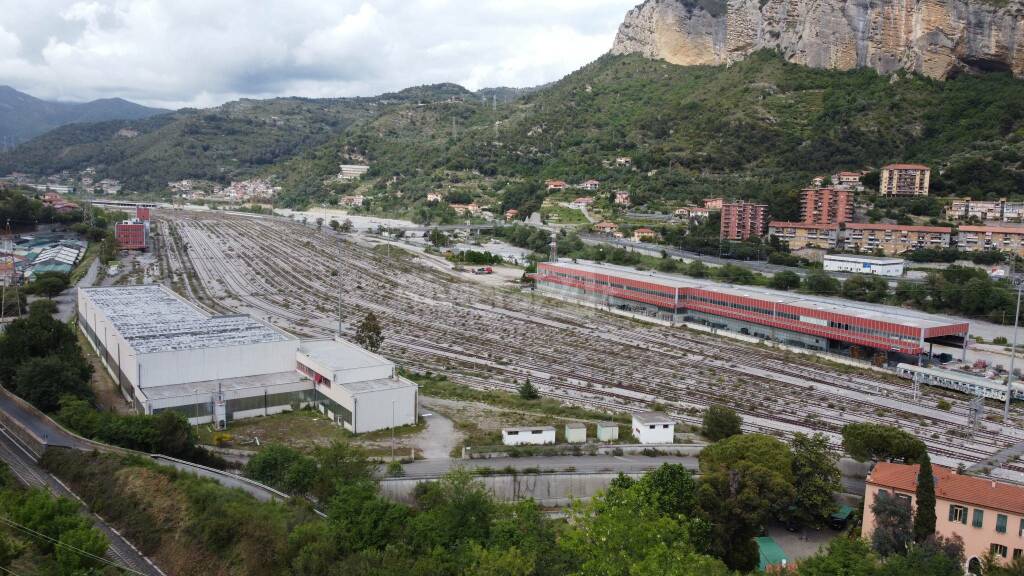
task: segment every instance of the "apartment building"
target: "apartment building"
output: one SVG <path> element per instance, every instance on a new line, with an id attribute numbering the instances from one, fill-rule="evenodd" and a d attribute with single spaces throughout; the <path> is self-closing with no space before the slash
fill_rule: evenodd
<path id="1" fill-rule="evenodd" d="M 947 538 L 958 536 L 963 540 L 966 568 L 975 574 L 980 574 L 981 558 L 991 550 L 998 561 L 1005 563 L 1024 554 L 1024 487 L 976 477 L 958 474 L 949 468 L 933 465 L 936 501 L 936 533 Z M 917 504 L 915 495 L 919 465 L 877 463 L 866 480 L 862 535 L 870 539 L 876 525 L 872 507 L 878 498 L 895 497 L 907 503 L 913 509 Z"/>
<path id="2" fill-rule="evenodd" d="M 760 237 L 765 233 L 769 221 L 768 206 L 761 204 L 752 204 L 741 201 L 739 202 L 723 203 L 721 214 L 720 237 L 727 240 L 745 240 L 751 237 Z"/>
<path id="3" fill-rule="evenodd" d="M 895 225 L 891 224 L 846 223 L 844 237 L 845 247 L 852 250 L 872 252 L 879 249 L 884 255 L 897 255 L 908 251 L 925 248 L 944 248 L 950 246 L 952 228 L 948 227 Z"/>
<path id="4" fill-rule="evenodd" d="M 975 252 L 989 250 L 997 250 L 1014 253 L 1019 256 L 1024 256 L 1024 227 L 970 226 L 959 226 L 956 242 L 956 247 L 960 250 L 966 252 Z"/>
<path id="5" fill-rule="evenodd" d="M 791 249 L 811 248 L 834 249 L 838 246 L 840 234 L 840 228 L 838 224 L 814 224 L 803 222 L 774 221 L 769 223 L 768 233 L 781 241 L 786 242 Z"/>
<path id="6" fill-rule="evenodd" d="M 1005 197 L 998 200 L 986 201 L 973 200 L 969 198 L 952 200 L 946 211 L 946 217 L 951 220 L 965 220 L 973 217 L 983 221 L 1020 221 L 1024 213 L 1024 202 L 1009 202 Z"/>
<path id="7" fill-rule="evenodd" d="M 930 170 L 927 166 L 918 164 L 891 164 L 884 167 L 881 172 L 879 193 L 884 196 L 928 196 Z"/>
<path id="8" fill-rule="evenodd" d="M 854 196 L 852 192 L 844 189 L 826 188 L 807 188 L 802 191 L 801 210 L 803 222 L 811 224 L 837 224 L 852 221 L 854 216 Z"/>

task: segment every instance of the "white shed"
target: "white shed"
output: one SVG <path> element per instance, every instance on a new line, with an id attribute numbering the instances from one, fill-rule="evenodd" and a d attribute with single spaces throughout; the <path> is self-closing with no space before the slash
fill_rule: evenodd
<path id="1" fill-rule="evenodd" d="M 508 446 L 529 445 L 542 445 L 555 443 L 555 428 L 550 426 L 540 426 L 536 427 L 522 427 L 504 428 L 502 431 L 502 440 L 503 444 Z"/>
<path id="2" fill-rule="evenodd" d="M 587 429 L 585 424 L 573 422 L 565 424 L 565 438 L 568 443 L 585 443 L 587 439 Z"/>
<path id="3" fill-rule="evenodd" d="M 618 424 L 611 422 L 601 422 L 597 424 L 597 432 L 596 432 L 598 441 L 603 442 L 608 442 L 618 440 L 619 429 Z"/>
<path id="4" fill-rule="evenodd" d="M 633 434 L 640 444 L 670 444 L 674 442 L 674 421 L 664 413 L 651 411 L 632 415 L 632 426 Z"/>

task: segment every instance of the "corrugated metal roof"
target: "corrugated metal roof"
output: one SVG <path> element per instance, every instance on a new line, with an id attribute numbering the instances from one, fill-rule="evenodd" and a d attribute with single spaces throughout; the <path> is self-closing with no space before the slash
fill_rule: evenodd
<path id="1" fill-rule="evenodd" d="M 150 285 L 146 286 L 88 288 L 79 289 L 109 320 L 118 332 L 137 352 L 142 353 L 242 345 L 286 341 L 295 338 L 246 315 L 211 316 L 163 286 Z"/>

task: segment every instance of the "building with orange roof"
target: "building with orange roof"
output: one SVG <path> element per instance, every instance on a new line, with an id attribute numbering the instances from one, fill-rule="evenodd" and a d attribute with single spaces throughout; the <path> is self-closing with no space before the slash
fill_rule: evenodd
<path id="1" fill-rule="evenodd" d="M 609 234 L 613 233 L 618 231 L 619 227 L 616 223 L 608 221 L 603 221 L 594 225 L 595 230 L 602 233 Z"/>
<path id="2" fill-rule="evenodd" d="M 879 193 L 884 196 L 928 196 L 930 170 L 927 166 L 919 164 L 888 164 L 881 169 Z"/>
<path id="3" fill-rule="evenodd" d="M 1024 554 L 1024 487 L 977 477 L 959 474 L 949 468 L 933 465 L 936 502 L 936 533 L 946 538 L 960 537 L 963 541 L 967 568 L 979 575 L 981 558 L 991 550 L 999 561 L 1007 562 Z M 872 507 L 879 497 L 895 497 L 906 501 L 912 509 L 916 507 L 916 489 L 919 466 L 893 463 L 877 463 L 867 478 L 864 503 L 862 536 L 870 539 L 876 524 Z"/>
<path id="4" fill-rule="evenodd" d="M 657 234 L 655 231 L 645 227 L 641 227 L 634 230 L 633 235 L 633 240 L 636 242 L 641 242 L 647 240 L 653 240 L 657 238 Z"/>

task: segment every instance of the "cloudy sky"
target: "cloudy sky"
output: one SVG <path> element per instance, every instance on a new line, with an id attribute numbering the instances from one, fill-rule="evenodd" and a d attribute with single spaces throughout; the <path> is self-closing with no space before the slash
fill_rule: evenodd
<path id="1" fill-rule="evenodd" d="M 288 95 L 327 97 L 376 94 L 419 84 L 452 81 L 473 89 L 491 86 L 531 86 L 557 79 L 608 51 L 625 12 L 640 0 L 45 0 L 0 0 L 0 85 L 7 84 L 41 98 L 76 101 L 115 96 L 161 107 L 210 106 L 237 98 Z"/>

